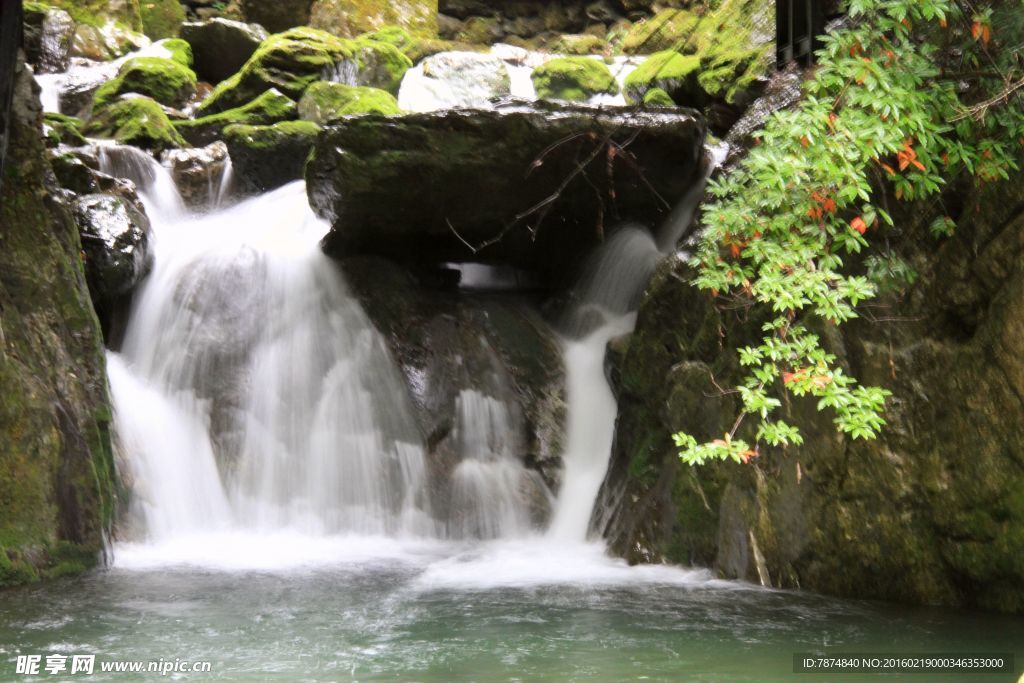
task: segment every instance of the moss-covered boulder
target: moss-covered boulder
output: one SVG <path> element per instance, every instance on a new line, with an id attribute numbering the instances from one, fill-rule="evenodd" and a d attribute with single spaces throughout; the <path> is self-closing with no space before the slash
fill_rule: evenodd
<path id="1" fill-rule="evenodd" d="M 695 35 L 701 23 L 701 17 L 692 11 L 679 9 L 664 9 L 650 18 L 636 22 L 623 39 L 621 48 L 627 54 L 649 54 L 672 49 L 684 51 Z"/>
<path id="2" fill-rule="evenodd" d="M 371 113 L 393 116 L 400 113 L 397 101 L 390 93 L 379 89 L 360 86 L 352 86 L 329 82 L 319 82 L 309 87 L 298 104 L 298 111 L 301 118 L 321 125 L 325 125 L 348 116 Z"/>
<path id="3" fill-rule="evenodd" d="M 87 135 L 97 137 L 114 139 L 121 143 L 159 152 L 170 148 L 184 146 L 184 140 L 174 128 L 160 104 L 148 97 L 136 96 L 126 96 L 95 111 L 83 131 Z"/>
<path id="4" fill-rule="evenodd" d="M 530 75 L 538 96 L 542 99 L 550 99 L 576 101 L 586 101 L 598 94 L 616 95 L 619 91 L 619 87 L 609 68 L 602 61 L 586 57 L 564 57 L 548 61 L 536 68 Z"/>
<path id="5" fill-rule="evenodd" d="M 239 107 L 191 120 L 172 122 L 174 127 L 192 146 L 205 146 L 219 139 L 224 128 L 233 124 L 256 125 L 267 125 L 296 118 L 297 110 L 295 102 L 275 89 L 270 89 L 252 101 Z"/>
<path id="6" fill-rule="evenodd" d="M 438 0 L 314 0 L 311 8 L 309 22 L 311 26 L 325 30 L 340 36 L 353 37 L 366 32 L 375 31 L 388 26 L 400 27 L 414 34 L 425 36 L 437 36 Z"/>
<path id="7" fill-rule="evenodd" d="M 207 82 L 218 83 L 228 78 L 240 70 L 268 36 L 266 30 L 258 24 L 248 24 L 218 17 L 202 22 L 192 22 L 183 24 L 180 31 L 181 37 L 191 45 L 195 60 L 194 67 L 197 74 Z"/>
<path id="8" fill-rule="evenodd" d="M 199 107 L 199 113 L 203 115 L 212 114 L 241 106 L 273 87 L 293 99 L 298 100 L 309 85 L 321 79 L 324 73 L 335 69 L 339 63 L 354 56 L 353 44 L 323 31 L 302 27 L 271 36 L 263 42 L 238 72 L 218 85 Z"/>
<path id="9" fill-rule="evenodd" d="M 138 57 L 129 60 L 122 65 L 116 77 L 102 85 L 95 93 L 93 99 L 94 110 L 100 109 L 123 95 L 130 93 L 147 96 L 160 103 L 173 108 L 182 108 L 196 92 L 196 75 L 192 70 L 175 60 L 156 57 Z"/>
<path id="10" fill-rule="evenodd" d="M 115 491 L 110 425 L 111 420 L 101 335 L 85 282 L 79 236 L 68 209 L 59 201 L 60 189 L 53 183 L 41 137 L 38 93 L 30 72 L 19 64 L 10 118 L 6 118 L 10 138 L 0 193 L 0 225 L 4 226 L 0 262 L 0 441 L 0 588 L 95 566 L 98 561 L 113 516 Z"/>
<path id="11" fill-rule="evenodd" d="M 597 108 L 565 105 L 553 106 L 503 106 L 493 111 L 465 110 L 387 117 L 371 115 L 349 118 L 323 129 L 305 176 L 312 207 L 334 225 L 324 244 L 330 254 L 372 253 L 418 263 L 495 261 L 555 276 L 562 276 L 567 265 L 601 240 L 602 221 L 634 220 L 651 224 L 662 220 L 665 209 L 658 196 L 671 203 L 689 188 L 697 171 L 704 135 L 702 119 L 688 111 L 657 113 L 608 112 Z M 639 166 L 622 163 L 609 178 L 603 139 L 609 135 L 620 143 L 636 135 L 629 148 Z M 569 179 L 558 198 L 541 214 L 530 211 Z M 601 202 L 600 197 L 615 196 L 615 204 Z M 466 245 L 488 245 L 475 251 Z M 535 163 L 544 154 L 544 164 Z M 644 178 L 635 171 L 644 168 Z"/>
<path id="12" fill-rule="evenodd" d="M 140 17 L 143 32 L 151 39 L 158 40 L 177 36 L 180 28 L 186 17 L 184 6 L 179 0 L 140 0 Z"/>
<path id="13" fill-rule="evenodd" d="M 306 162 L 320 127 L 309 121 L 286 121 L 266 126 L 232 125 L 223 130 L 223 138 L 228 147 L 236 176 L 246 190 L 256 192 L 265 192 L 303 177 Z"/>
<path id="14" fill-rule="evenodd" d="M 84 123 L 81 119 L 52 112 L 46 112 L 44 116 L 44 133 L 48 146 L 56 146 L 62 144 L 74 146 L 87 144 L 82 131 Z"/>

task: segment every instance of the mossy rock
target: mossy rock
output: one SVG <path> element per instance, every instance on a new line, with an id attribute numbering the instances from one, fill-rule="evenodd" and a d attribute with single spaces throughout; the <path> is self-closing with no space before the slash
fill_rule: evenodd
<path id="1" fill-rule="evenodd" d="M 76 26 L 70 49 L 70 55 L 98 61 L 105 61 L 120 57 L 149 45 L 150 41 L 145 35 L 127 28 L 119 22 L 110 21 L 102 26 L 94 26 L 90 24 L 80 23 Z"/>
<path id="2" fill-rule="evenodd" d="M 180 38 L 168 38 L 155 43 L 170 53 L 169 59 L 189 68 L 193 67 L 193 53 L 191 45 L 186 41 Z"/>
<path id="3" fill-rule="evenodd" d="M 158 152 L 171 148 L 184 146 L 185 141 L 175 129 L 160 104 L 151 98 L 140 96 L 129 96 L 120 99 L 93 112 L 93 114 L 84 131 L 88 135 L 97 137 L 114 139 L 123 144 L 131 145 Z"/>
<path id="4" fill-rule="evenodd" d="M 596 95 L 603 94 L 614 95 L 619 93 L 619 86 L 607 65 L 596 59 L 585 57 L 565 57 L 551 60 L 536 68 L 530 76 L 540 99 L 551 99 L 575 101 L 586 101 Z"/>
<path id="5" fill-rule="evenodd" d="M 353 43 L 316 29 L 300 27 L 268 37 L 245 63 L 240 71 L 218 85 L 199 107 L 200 114 L 212 114 L 242 106 L 270 88 L 275 88 L 294 100 L 299 99 L 309 85 L 319 80 L 325 72 L 334 69 L 337 64 L 352 57 L 354 53 Z"/>
<path id="6" fill-rule="evenodd" d="M 683 55 L 673 50 L 666 50 L 650 56 L 625 78 L 624 88 L 628 99 L 632 101 L 642 101 L 647 92 L 652 89 L 662 89 L 675 101 L 690 106 L 701 106 L 702 102 L 693 102 L 693 94 L 699 92 L 698 77 L 700 73 L 701 63 L 700 57 L 693 55 Z"/>
<path id="7" fill-rule="evenodd" d="M 701 23 L 701 17 L 691 11 L 676 9 L 665 9 L 648 19 L 635 23 L 624 38 L 622 44 L 622 50 L 627 54 L 649 54 L 671 49 L 682 51 L 696 52 L 696 45 L 692 44 L 698 27 Z"/>
<path id="8" fill-rule="evenodd" d="M 156 57 L 137 57 L 124 63 L 115 78 L 103 84 L 93 96 L 93 109 L 101 108 L 112 102 L 122 95 L 132 93 L 147 96 L 168 107 L 179 108 L 185 105 L 196 91 L 196 77 L 193 71 L 175 60 Z"/>
<path id="9" fill-rule="evenodd" d="M 354 82 L 350 85 L 364 85 L 383 89 L 396 96 L 406 71 L 413 66 L 411 59 L 394 45 L 365 35 L 354 41 L 354 53 L 351 61 L 344 63 L 342 70 L 350 73 L 354 66 L 355 71 L 352 75 Z"/>
<path id="10" fill-rule="evenodd" d="M 660 88 L 652 88 L 643 95 L 643 103 L 645 106 L 664 107 L 672 107 L 677 106 L 667 92 Z"/>
<path id="11" fill-rule="evenodd" d="M 563 34 L 557 38 L 551 46 L 551 50 L 556 53 L 579 56 L 599 54 L 604 53 L 608 46 L 607 42 L 601 37 L 589 34 Z"/>
<path id="12" fill-rule="evenodd" d="M 142 14 L 139 0 L 49 0 L 46 4 L 61 8 L 68 12 L 77 23 L 97 27 L 101 27 L 110 22 L 115 22 L 133 31 L 139 32 L 143 30 Z M 144 0 L 151 3 L 156 0 Z"/>
<path id="13" fill-rule="evenodd" d="M 393 95 L 381 89 L 359 86 L 352 86 L 329 82 L 319 82 L 309 87 L 298 105 L 299 114 L 302 119 L 324 125 L 348 116 L 373 113 L 391 116 L 401 114 L 397 101 Z"/>
<path id="14" fill-rule="evenodd" d="M 314 141 L 320 129 L 315 123 L 308 121 L 287 121 L 265 126 L 233 125 L 224 129 L 223 138 L 228 147 L 235 171 L 240 181 L 247 190 L 255 192 L 265 192 L 303 177 L 305 165 Z"/>
<path id="15" fill-rule="evenodd" d="M 173 122 L 173 127 L 193 146 L 204 146 L 216 141 L 227 126 L 238 124 L 249 125 L 267 125 L 296 118 L 297 112 L 296 103 L 276 89 L 269 89 L 254 100 L 240 107 L 192 120 Z"/>
<path id="16" fill-rule="evenodd" d="M 87 144 L 87 140 L 82 133 L 83 121 L 78 118 L 48 111 L 44 116 L 44 131 L 48 146 L 55 146 L 61 144 L 75 146 Z"/>
<path id="17" fill-rule="evenodd" d="M 328 31 L 338 36 L 353 37 L 371 31 L 375 31 L 389 27 L 399 27 L 417 36 L 436 37 L 438 5 L 437 0 L 390 0 L 386 2 L 379 0 L 314 0 L 310 12 L 310 26 Z"/>
<path id="18" fill-rule="evenodd" d="M 154 40 L 158 40 L 177 36 L 180 28 L 186 17 L 183 5 L 177 0 L 140 0 L 140 12 L 143 33 Z"/>

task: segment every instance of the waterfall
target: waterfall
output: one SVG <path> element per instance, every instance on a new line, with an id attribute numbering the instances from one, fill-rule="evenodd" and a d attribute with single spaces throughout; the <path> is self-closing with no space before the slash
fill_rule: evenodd
<path id="1" fill-rule="evenodd" d="M 565 324 L 571 336 L 564 341 L 564 359 L 567 372 L 569 410 L 563 481 L 548 534 L 551 538 L 580 541 L 587 537 L 591 517 L 611 456 L 617 411 L 617 403 L 605 376 L 604 363 L 607 344 L 615 337 L 632 332 L 641 295 L 659 261 L 673 252 L 681 236 L 693 220 L 711 173 L 725 158 L 725 145 L 709 149 L 702 175 L 676 206 L 655 237 L 642 226 L 622 225 L 588 260 L 576 288 L 577 303 Z"/>
<path id="2" fill-rule="evenodd" d="M 296 183 L 222 211 L 199 215 L 186 213 L 165 169 L 144 154 L 126 147 L 100 147 L 103 170 L 137 182 L 154 227 L 155 268 L 139 293 L 120 354 L 110 353 L 111 382 L 121 446 L 128 451 L 128 478 L 135 484 L 133 508 L 142 518 L 150 541 L 210 529 L 297 530 L 303 533 L 434 534 L 426 493 L 424 454 L 401 379 L 384 344 L 346 288 L 340 273 L 317 245 L 328 227 L 309 211 L 303 183 Z"/>

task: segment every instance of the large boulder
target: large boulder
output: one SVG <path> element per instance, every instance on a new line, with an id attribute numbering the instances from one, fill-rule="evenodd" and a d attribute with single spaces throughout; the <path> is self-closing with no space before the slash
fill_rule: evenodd
<path id="1" fill-rule="evenodd" d="M 9 142 L 0 190 L 0 225 L 4 226 L 0 254 L 0 432 L 0 587 L 81 571 L 96 564 L 109 534 L 115 503 L 116 490 L 110 431 L 111 420 L 101 335 L 83 275 L 79 234 L 47 164 L 41 136 L 39 94 L 29 70 L 19 63 L 15 71 L 15 88 L 10 116 L 5 118 Z"/>
<path id="2" fill-rule="evenodd" d="M 814 400 L 794 399 L 786 404 L 782 418 L 801 427 L 805 444 L 787 449 L 764 448 L 751 465 L 720 464 L 695 469 L 681 465 L 670 434 L 681 430 L 711 440 L 728 431 L 739 406 L 735 396 L 722 391 L 737 384 L 742 373 L 735 350 L 759 338 L 762 315 L 725 308 L 689 284 L 695 275 L 679 260 L 664 264 L 646 293 L 634 333 L 616 371 L 621 409 L 603 503 L 610 512 L 603 530 L 615 550 L 634 561 L 663 560 L 715 566 L 725 576 L 852 597 L 959 606 L 1024 613 L 1024 407 L 1024 333 L 1024 194 L 1019 173 L 1001 186 L 950 189 L 942 204 L 955 212 L 957 235 L 939 242 L 928 232 L 937 207 L 916 205 L 893 208 L 898 233 L 890 243 L 919 275 L 914 284 L 891 288 L 872 308 L 885 315 L 867 316 L 837 329 L 821 325 L 821 338 L 850 376 L 893 391 L 884 414 L 888 422 L 877 441 L 851 440 L 837 434 L 829 412 L 817 412 Z"/>
<path id="3" fill-rule="evenodd" d="M 182 24 L 180 36 L 192 46 L 195 72 L 202 78 L 212 83 L 219 83 L 240 70 L 268 35 L 265 29 L 257 24 L 250 24 L 217 17 L 203 22 L 194 22 Z"/>
<path id="4" fill-rule="evenodd" d="M 242 106 L 272 87 L 296 101 L 311 84 L 321 79 L 343 61 L 353 56 L 353 46 L 351 42 L 314 29 L 302 27 L 270 36 L 245 63 L 239 72 L 221 82 L 201 104 L 198 111 L 203 115 L 212 114 Z"/>
<path id="5" fill-rule="evenodd" d="M 370 115 L 347 120 L 320 135 L 306 176 L 312 207 L 335 226 L 324 242 L 329 253 L 379 253 L 401 261 L 438 262 L 486 261 L 510 264 L 555 275 L 579 255 L 602 240 L 604 225 L 627 219 L 654 224 L 695 181 L 705 133 L 701 116 L 689 111 L 656 114 L 580 107 L 553 109 L 509 105 L 493 111 L 465 110 L 390 118 Z"/>
<path id="6" fill-rule="evenodd" d="M 310 121 L 285 121 L 271 125 L 231 125 L 224 129 L 223 138 L 228 147 L 234 171 L 244 191 L 255 192 L 265 192 L 303 177 L 306 162 L 320 127 Z"/>
<path id="7" fill-rule="evenodd" d="M 509 95 L 511 91 L 511 77 L 503 60 L 494 56 L 471 52 L 454 51 L 438 53 L 427 58 L 410 70 L 403 84 L 399 104 L 403 109 L 411 111 L 432 111 L 457 107 L 489 107 L 492 99 Z"/>
<path id="8" fill-rule="evenodd" d="M 437 32 L 437 0 L 361 0 L 357 2 L 350 0 L 314 0 L 311 8 L 309 23 L 313 27 L 323 29 L 340 36 L 353 37 L 366 32 L 375 31 L 388 26 L 396 26 L 407 30 L 412 33 L 427 36 L 435 36 Z"/>
<path id="9" fill-rule="evenodd" d="M 313 0 L 241 0 L 241 9 L 246 21 L 258 24 L 273 32 L 281 32 L 294 27 L 304 26 L 310 24 L 310 8 Z"/>
<path id="10" fill-rule="evenodd" d="M 37 74 L 62 72 L 67 69 L 71 45 L 75 30 L 75 23 L 70 14 L 63 10 L 39 3 L 27 2 L 24 8 L 24 46 L 28 60 Z"/>
<path id="11" fill-rule="evenodd" d="M 174 108 L 182 108 L 196 92 L 196 75 L 192 70 L 173 59 L 154 57 L 136 57 L 125 62 L 120 68 L 116 77 L 100 86 L 96 91 L 93 98 L 93 109 L 100 109 L 125 94 L 132 93 L 148 96 L 161 104 Z"/>
<path id="12" fill-rule="evenodd" d="M 103 194 L 89 194 L 77 198 L 72 206 L 82 243 L 87 284 L 103 330 L 109 332 L 115 310 L 129 300 L 135 287 L 151 268 L 152 255 L 149 249 L 149 219 L 129 202 L 115 195 Z"/>

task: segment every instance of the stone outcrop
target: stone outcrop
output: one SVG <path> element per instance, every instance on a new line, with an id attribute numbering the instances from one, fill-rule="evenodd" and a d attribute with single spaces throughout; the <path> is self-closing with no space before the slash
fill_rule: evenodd
<path id="1" fill-rule="evenodd" d="M 627 219 L 650 224 L 658 222 L 693 182 L 702 154 L 704 130 L 700 115 L 683 110 L 661 114 L 576 107 L 548 109 L 515 105 L 491 111 L 455 111 L 394 117 L 366 116 L 347 120 L 319 135 L 306 175 L 312 207 L 335 226 L 324 242 L 329 254 L 376 254 L 406 262 L 430 263 L 476 261 L 503 263 L 560 277 L 570 262 L 602 240 L 604 225 Z"/>
<path id="2" fill-rule="evenodd" d="M 565 419 L 565 380 L 560 347 L 550 327 L 540 317 L 533 302 L 524 294 L 475 292 L 456 288 L 458 272 L 420 269 L 415 272 L 377 257 L 350 257 L 339 260 L 350 284 L 377 329 L 384 335 L 405 377 L 419 424 L 427 445 L 433 486 L 450 486 L 450 473 L 461 457 L 454 430 L 457 397 L 461 391 L 471 389 L 513 405 L 513 422 L 519 425 L 525 465 L 540 472 L 550 488 L 555 491 L 560 478 Z M 451 500 L 448 491 L 435 491 L 434 500 Z"/>
<path id="3" fill-rule="evenodd" d="M 756 338 L 757 320 L 743 321 L 686 283 L 693 276 L 680 261 L 663 264 L 641 306 L 636 333 L 614 357 L 620 408 L 612 465 L 603 493 L 603 512 L 594 520 L 618 551 L 634 561 L 668 560 L 717 567 L 722 575 L 840 595 L 1023 612 L 1024 604 L 1024 426 L 1020 419 L 1024 405 L 1024 195 L 1019 175 L 1000 186 L 952 189 L 943 202 L 956 211 L 957 235 L 938 243 L 928 230 L 933 209 L 913 205 L 897 217 L 903 254 L 921 275 L 903 294 L 888 294 L 840 330 L 821 329 L 827 347 L 842 360 L 849 375 L 893 391 L 885 416 L 889 423 L 877 441 L 853 441 L 837 436 L 830 415 L 799 399 L 787 407 L 787 418 L 801 427 L 806 441 L 803 447 L 765 452 L 753 465 L 718 464 L 697 469 L 681 466 L 669 436 L 679 429 L 712 440 L 728 430 L 738 405 L 718 388 L 735 385 L 739 374 L 734 349 Z"/>
<path id="4" fill-rule="evenodd" d="M 195 72 L 202 78 L 212 83 L 217 83 L 226 79 L 239 70 L 268 36 L 266 30 L 257 24 L 249 24 L 222 18 L 214 18 L 204 22 L 192 22 L 181 25 L 180 36 L 192 46 Z"/>
<path id="5" fill-rule="evenodd" d="M 0 413 L 0 587 L 82 570 L 98 562 L 106 528 L 111 520 L 115 490 L 109 426 L 111 421 L 100 332 L 90 301 L 81 259 L 82 244 L 68 208 L 64 205 L 45 156 L 40 127 L 38 92 L 28 70 L 19 66 L 12 114 L 9 120 L 10 143 L 0 190 L 0 393 L 4 396 Z"/>

